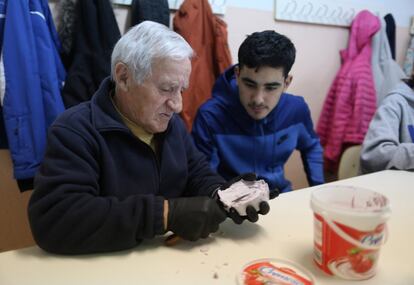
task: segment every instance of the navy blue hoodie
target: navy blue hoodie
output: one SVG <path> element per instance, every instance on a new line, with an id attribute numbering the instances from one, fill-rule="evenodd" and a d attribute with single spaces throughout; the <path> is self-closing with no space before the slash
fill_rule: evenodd
<path id="1" fill-rule="evenodd" d="M 90 101 L 78 105 L 65 111 L 50 128 L 45 158 L 35 179 L 35 189 L 29 203 L 29 219 L 34 238 L 41 248 L 56 253 L 73 254 L 112 251 L 134 247 L 144 239 L 148 239 L 164 232 L 163 219 L 163 199 L 185 196 L 209 196 L 224 180 L 211 170 L 203 154 L 196 149 L 179 116 L 174 115 L 166 131 L 155 135 L 158 150 L 156 155 L 150 147 L 136 137 L 125 125 L 111 102 L 109 93 L 114 87 L 108 77 Z"/>
<path id="2" fill-rule="evenodd" d="M 196 146 L 210 158 L 210 166 L 226 179 L 229 179 L 244 172 L 255 172 L 259 178 L 265 179 L 271 189 L 277 189 L 281 192 L 291 191 L 291 183 L 284 177 L 284 165 L 292 153 L 296 149 L 300 151 L 308 181 L 310 185 L 317 185 L 324 182 L 323 171 L 322 149 L 319 139 L 314 131 L 309 109 L 303 98 L 283 93 L 277 105 L 264 119 L 256 120 L 250 117 L 240 102 L 238 89 L 233 66 L 224 72 L 217 80 L 213 88 L 212 98 L 202 105 L 198 112 L 193 125 L 192 133 Z"/>

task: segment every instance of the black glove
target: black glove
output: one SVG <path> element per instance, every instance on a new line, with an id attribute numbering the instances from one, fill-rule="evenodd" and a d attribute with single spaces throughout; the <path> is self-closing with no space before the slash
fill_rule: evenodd
<path id="1" fill-rule="evenodd" d="M 246 207 L 246 216 L 241 216 L 234 208 L 230 208 L 227 214 L 233 221 L 233 222 L 237 224 L 241 224 L 246 219 L 253 223 L 259 220 L 259 214 L 264 215 L 268 213 L 270 209 L 269 205 L 266 201 L 262 201 L 259 205 L 259 212 L 254 207 L 250 205 Z M 241 180 L 250 181 L 255 181 L 257 178 L 255 173 L 245 173 L 234 178 L 229 181 L 221 186 L 219 190 L 224 190 L 228 188 L 233 184 Z M 274 190 L 269 193 L 270 199 L 277 197 L 279 193 L 277 190 Z"/>
<path id="2" fill-rule="evenodd" d="M 209 197 L 187 197 L 171 199 L 167 200 L 169 205 L 167 227 L 168 229 L 182 238 L 187 240 L 194 241 L 199 239 L 208 237 L 210 233 L 216 232 L 219 228 L 219 224 L 223 222 L 226 218 L 226 214 L 224 210 L 220 208 L 216 201 Z"/>

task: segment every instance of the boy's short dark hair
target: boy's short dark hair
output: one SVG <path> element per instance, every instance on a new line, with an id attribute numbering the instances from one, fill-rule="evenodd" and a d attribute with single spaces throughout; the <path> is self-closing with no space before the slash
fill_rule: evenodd
<path id="1" fill-rule="evenodd" d="M 241 45 L 238 52 L 238 60 L 240 68 L 246 66 L 249 68 L 258 68 L 265 66 L 276 68 L 282 67 L 284 72 L 285 77 L 288 75 L 295 60 L 296 50 L 294 44 L 287 37 L 272 30 L 267 30 L 265 31 L 253 33 L 246 38 Z"/>

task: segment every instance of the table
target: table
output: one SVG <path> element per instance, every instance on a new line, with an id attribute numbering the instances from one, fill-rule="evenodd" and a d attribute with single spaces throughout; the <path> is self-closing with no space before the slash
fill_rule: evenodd
<path id="1" fill-rule="evenodd" d="M 310 195 L 312 190 L 321 186 L 307 188 L 283 194 L 270 202 L 271 210 L 269 214 L 261 217 L 257 224 L 245 223 L 240 226 L 228 221 L 224 222 L 219 231 L 206 240 L 191 242 L 182 241 L 174 247 L 166 247 L 163 243 L 163 237 L 148 241 L 131 250 L 112 253 L 77 256 L 62 256 L 46 253 L 37 247 L 33 247 L 0 253 L 0 285 L 45 284 L 184 284 L 199 285 L 236 284 L 236 274 L 244 264 L 252 260 L 265 257 L 287 259 L 300 264 L 313 273 L 318 284 L 342 285 L 354 283 L 360 285 L 374 285 L 382 284 L 403 285 L 414 284 L 414 252 L 413 248 L 414 238 L 414 172 L 388 170 L 335 182 L 330 184 L 353 185 L 371 189 L 386 195 L 391 200 L 392 214 L 388 224 L 390 233 L 387 243 L 383 246 L 376 276 L 368 280 L 355 282 L 344 280 L 326 275 L 315 266 L 312 259 L 313 239 L 313 216 L 310 207 Z"/>

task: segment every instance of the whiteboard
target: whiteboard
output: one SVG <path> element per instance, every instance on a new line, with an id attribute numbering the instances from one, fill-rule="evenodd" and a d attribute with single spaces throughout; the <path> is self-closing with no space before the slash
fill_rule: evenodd
<path id="1" fill-rule="evenodd" d="M 378 16 L 382 16 L 385 10 L 382 4 L 375 2 L 370 3 L 353 0 L 334 0 L 336 1 L 328 0 L 275 0 L 274 18 L 277 20 L 291 21 L 318 24 L 340 26 L 348 27 L 358 12 L 365 9 Z"/>

